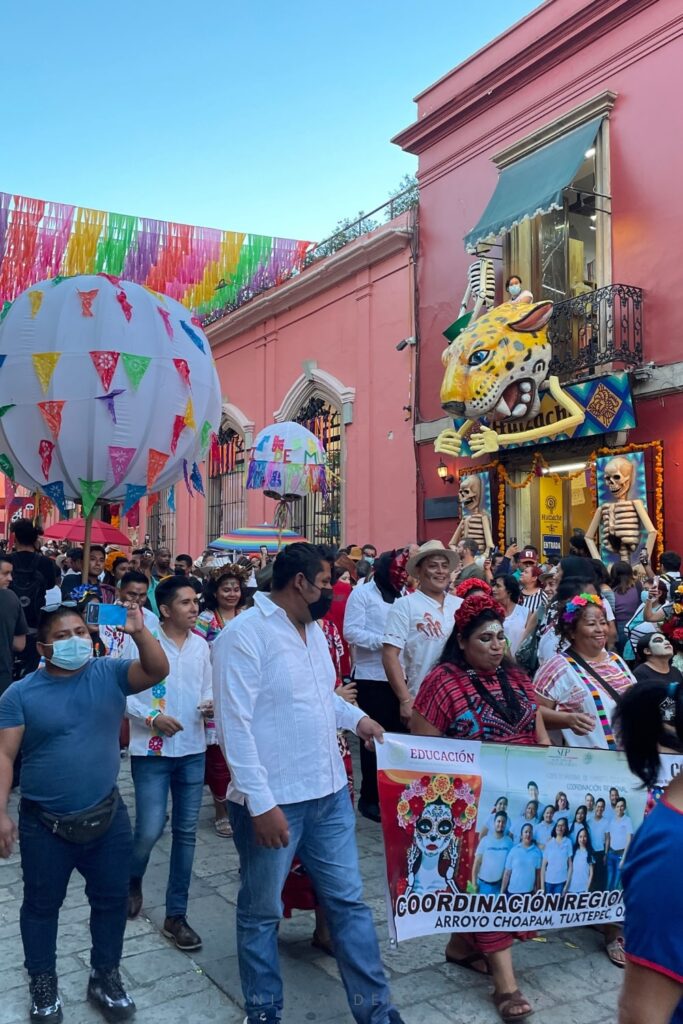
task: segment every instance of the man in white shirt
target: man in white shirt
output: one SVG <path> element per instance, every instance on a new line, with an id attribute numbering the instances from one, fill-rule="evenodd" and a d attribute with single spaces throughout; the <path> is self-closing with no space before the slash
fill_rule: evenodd
<path id="1" fill-rule="evenodd" d="M 156 639 L 160 639 L 160 625 L 158 617 L 144 606 L 146 601 L 149 584 L 148 578 L 141 572 L 137 570 L 130 570 L 122 577 L 117 592 L 117 600 L 127 606 L 140 608 L 142 612 L 145 626 Z M 100 636 L 105 646 L 108 655 L 116 658 L 135 659 L 138 655 L 137 649 L 131 637 L 118 627 L 104 625 L 99 627 Z"/>
<path id="2" fill-rule="evenodd" d="M 457 562 L 457 555 L 437 540 L 425 542 L 410 558 L 407 565 L 407 573 L 419 580 L 419 589 L 394 603 L 388 616 L 383 639 L 383 664 L 390 684 L 400 703 L 400 716 L 405 725 L 409 725 L 414 699 L 424 678 L 438 660 L 453 629 L 455 612 L 463 601 L 447 592 L 451 573 Z"/>
<path id="3" fill-rule="evenodd" d="M 240 862 L 241 882 L 237 905 L 237 943 L 239 968 L 248 1024 L 281 1021 L 284 992 L 278 964 L 277 931 L 282 912 L 281 890 L 295 855 L 301 858 L 326 913 L 338 964 L 354 1020 L 362 1024 L 400 1024 L 400 1018 L 391 1003 L 370 911 L 362 901 L 362 889 L 355 838 L 354 817 L 336 734 L 338 727 L 352 730 L 365 742 L 382 739 L 383 728 L 334 693 L 335 673 L 324 634 L 315 621 L 327 612 L 332 601 L 331 567 L 320 548 L 300 542 L 282 550 L 273 563 L 272 594 L 256 593 L 254 607 L 241 614 L 223 630 L 212 646 L 217 732 L 231 771 L 228 806 Z"/>
<path id="4" fill-rule="evenodd" d="M 519 603 L 521 595 L 521 588 L 516 578 L 512 574 L 496 576 L 492 584 L 492 595 L 504 608 L 506 617 L 503 624 L 503 628 L 509 647 L 511 655 L 515 655 L 524 634 L 529 616 L 529 610 Z"/>
<path id="5" fill-rule="evenodd" d="M 195 591 L 183 577 L 171 576 L 159 583 L 156 592 L 161 619 L 159 639 L 170 666 L 168 677 L 151 689 L 148 699 L 130 696 L 127 701 L 127 713 L 130 720 L 131 771 L 135 788 L 136 818 L 131 870 L 128 917 L 136 917 L 142 907 L 142 882 L 152 849 L 164 830 L 169 789 L 172 796 L 172 843 L 163 932 L 180 949 L 187 951 L 201 948 L 201 939 L 185 919 L 196 838 L 197 822 L 203 794 L 206 744 L 203 719 L 212 715 L 211 667 L 208 644 L 192 632 L 198 613 L 198 599 Z"/>

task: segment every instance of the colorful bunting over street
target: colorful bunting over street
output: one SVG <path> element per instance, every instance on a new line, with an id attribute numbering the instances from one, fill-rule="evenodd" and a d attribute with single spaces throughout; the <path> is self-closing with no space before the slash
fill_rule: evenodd
<path id="1" fill-rule="evenodd" d="M 179 374 L 189 389 L 191 387 L 190 372 L 189 365 L 185 359 L 174 358 L 173 362 Z"/>
<path id="2" fill-rule="evenodd" d="M 119 484 L 124 477 L 133 458 L 136 453 L 136 449 L 132 448 L 117 446 L 109 446 L 109 455 L 115 483 Z"/>
<path id="3" fill-rule="evenodd" d="M 105 391 L 109 390 L 117 367 L 120 353 L 115 351 L 91 351 L 90 356 Z"/>
<path id="4" fill-rule="evenodd" d="M 141 485 L 136 485 L 128 484 L 126 487 L 126 491 L 122 514 L 125 515 L 136 505 L 146 492 L 146 487 Z M 132 525 L 130 520 L 129 516 L 129 525 Z"/>
<path id="5" fill-rule="evenodd" d="M 129 353 L 121 353 L 121 359 L 126 373 L 133 389 L 136 391 L 151 361 L 150 357 L 134 355 Z"/>
<path id="6" fill-rule="evenodd" d="M 105 484 L 105 480 L 84 480 L 79 477 L 79 482 L 81 493 L 81 501 L 83 513 L 86 518 L 90 516 L 97 500 Z"/>
<path id="7" fill-rule="evenodd" d="M 54 370 L 60 357 L 60 353 L 53 352 L 33 353 L 32 360 L 35 372 L 40 382 L 43 393 L 47 393 Z"/>
<path id="8" fill-rule="evenodd" d="M 39 453 L 41 460 L 41 467 L 45 480 L 48 480 L 52 459 L 53 452 L 55 446 L 54 442 L 45 439 L 40 441 L 39 446 Z"/>
<path id="9" fill-rule="evenodd" d="M 150 449 L 148 455 L 147 484 L 147 490 L 150 491 L 169 458 L 169 454 L 154 449 Z"/>
<path id="10" fill-rule="evenodd" d="M 136 281 L 154 293 L 165 292 L 202 317 L 216 317 L 238 306 L 265 289 L 280 284 L 302 269 L 310 242 L 205 228 L 113 213 L 0 193 L 0 242 L 0 305 L 14 300 L 23 290 L 47 278 L 55 279 L 82 273 L 100 273 L 118 288 L 118 278 Z M 124 298 L 119 300 L 125 314 Z"/>
<path id="11" fill-rule="evenodd" d="M 62 411 L 65 401 L 47 401 L 37 403 L 46 424 L 54 439 L 57 440 L 61 429 L 62 419 Z"/>
<path id="12" fill-rule="evenodd" d="M 62 481 L 43 484 L 43 490 L 45 494 L 55 505 L 62 516 L 66 515 L 67 510 L 66 505 L 66 501 L 64 491 L 64 486 Z"/>

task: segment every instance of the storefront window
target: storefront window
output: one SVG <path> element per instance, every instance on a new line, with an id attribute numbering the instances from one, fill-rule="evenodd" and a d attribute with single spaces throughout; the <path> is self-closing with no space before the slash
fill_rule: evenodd
<path id="1" fill-rule="evenodd" d="M 221 535 L 246 525 L 245 462 L 244 437 L 224 422 L 218 434 L 219 451 L 216 456 L 209 455 L 208 462 L 207 516 L 207 540 L 212 541 Z"/>

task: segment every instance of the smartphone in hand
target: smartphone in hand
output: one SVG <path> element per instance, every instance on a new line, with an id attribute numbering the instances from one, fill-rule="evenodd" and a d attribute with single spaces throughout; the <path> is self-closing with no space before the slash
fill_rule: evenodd
<path id="1" fill-rule="evenodd" d="M 126 624 L 127 610 L 123 605 L 110 605 L 100 604 L 96 602 L 89 602 L 86 606 L 86 613 L 85 620 L 87 625 L 103 626 L 104 625 L 122 628 Z"/>

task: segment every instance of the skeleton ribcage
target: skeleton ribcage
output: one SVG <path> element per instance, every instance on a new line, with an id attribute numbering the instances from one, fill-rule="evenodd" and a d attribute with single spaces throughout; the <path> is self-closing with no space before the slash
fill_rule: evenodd
<path id="1" fill-rule="evenodd" d="M 468 282 L 471 290 L 472 298 L 475 302 L 481 296 L 486 307 L 491 308 L 495 301 L 495 270 L 493 262 L 487 259 L 482 259 L 468 266 Z"/>

